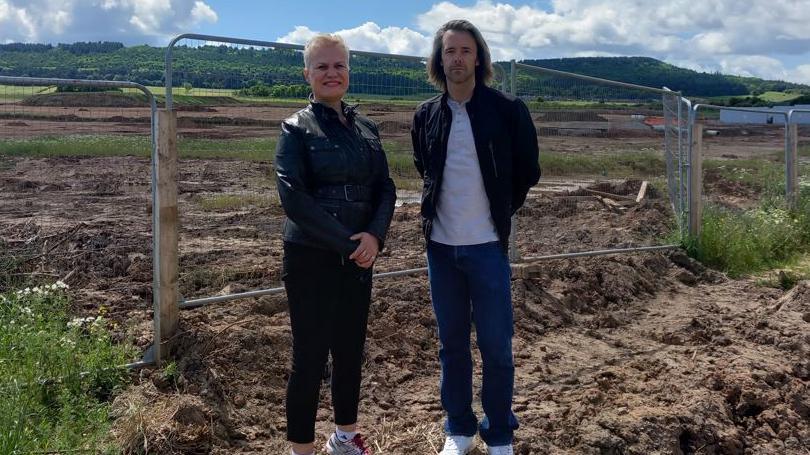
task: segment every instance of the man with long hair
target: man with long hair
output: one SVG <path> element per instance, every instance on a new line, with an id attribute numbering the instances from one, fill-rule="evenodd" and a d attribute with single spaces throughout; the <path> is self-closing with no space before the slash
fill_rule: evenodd
<path id="1" fill-rule="evenodd" d="M 519 426 L 512 408 L 514 369 L 512 350 L 513 320 L 510 285 L 511 275 L 507 252 L 512 215 L 522 206 L 530 187 L 537 183 L 540 175 L 536 129 L 524 102 L 486 86 L 493 76 L 489 48 L 478 29 L 466 20 L 453 20 L 443 25 L 436 33 L 427 67 L 429 80 L 444 93 L 421 104 L 414 114 L 412 133 L 415 165 L 423 179 L 422 215 L 423 231 L 426 236 L 431 297 L 437 322 L 440 342 L 441 384 L 441 402 L 446 414 L 444 455 L 467 454 L 472 448 L 476 432 L 485 441 L 489 454 L 502 455 L 512 454 L 513 432 Z M 479 423 L 472 409 L 472 364 L 470 336 L 474 322 L 483 365 L 481 400 L 485 415 Z"/>

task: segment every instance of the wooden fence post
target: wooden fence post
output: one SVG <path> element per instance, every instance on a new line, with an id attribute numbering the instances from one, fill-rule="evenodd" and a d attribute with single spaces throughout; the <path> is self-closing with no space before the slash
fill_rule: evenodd
<path id="1" fill-rule="evenodd" d="M 177 173 L 178 155 L 177 150 L 176 111 L 158 110 L 157 144 L 158 154 L 157 173 L 157 184 L 158 206 L 157 206 L 159 246 L 159 284 L 155 304 L 155 362 L 158 366 L 167 356 L 170 350 L 169 342 L 177 330 L 179 321 L 178 308 L 179 293 L 178 284 L 179 265 L 178 260 L 178 240 Z"/>

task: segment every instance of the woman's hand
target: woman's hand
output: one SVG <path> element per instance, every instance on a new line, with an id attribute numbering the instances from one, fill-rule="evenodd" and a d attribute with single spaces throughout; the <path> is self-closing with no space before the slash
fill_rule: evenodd
<path id="1" fill-rule="evenodd" d="M 354 252 L 349 257 L 349 259 L 354 261 L 360 268 L 368 268 L 372 266 L 376 259 L 379 249 L 379 240 L 374 236 L 366 232 L 361 232 L 351 236 L 350 240 L 359 240 L 360 243 Z"/>

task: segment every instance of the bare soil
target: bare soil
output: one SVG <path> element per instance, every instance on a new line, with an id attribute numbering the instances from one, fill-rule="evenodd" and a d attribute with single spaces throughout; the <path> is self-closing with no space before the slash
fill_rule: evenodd
<path id="1" fill-rule="evenodd" d="M 522 424 L 516 435 L 517 454 L 810 454 L 810 285 L 804 283 L 789 293 L 759 286 L 752 280 L 731 280 L 692 261 L 681 252 L 546 261 L 530 275 L 514 274 L 516 388 L 514 409 Z M 77 315 L 96 314 L 103 305 L 117 324 L 116 335 L 144 349 L 151 340 L 151 221 L 148 160 L 134 158 L 0 159 L 0 244 L 26 256 L 19 269 L 46 280 L 67 277 Z M 291 340 L 285 298 L 282 294 L 182 311 L 174 359 L 177 371 L 145 369 L 134 374 L 134 383 L 115 400 L 115 434 L 133 453 L 147 442 L 150 453 L 285 454 L 284 390 L 289 366 Z M 436 330 L 425 275 L 375 281 L 362 389 L 361 424 L 379 454 L 437 453 L 442 441 Z M 194 160 L 180 163 L 181 257 L 180 292 L 187 298 L 279 286 L 282 212 L 277 205 L 204 211 L 201 201 L 220 194 L 274 195 L 270 163 Z M 618 246 L 660 244 L 671 226 L 669 209 L 657 187 L 640 205 L 549 191 L 533 192 L 519 218 L 518 245 L 526 256 Z M 386 271 L 425 266 L 423 243 L 418 224 L 418 205 L 408 203 L 397 209 L 386 247 L 375 270 Z M 320 445 L 331 430 L 328 386 L 323 388 L 317 431 Z M 595 191 L 631 195 L 638 190 L 639 181 L 593 184 Z M 475 454 L 486 453 L 480 440 Z"/>

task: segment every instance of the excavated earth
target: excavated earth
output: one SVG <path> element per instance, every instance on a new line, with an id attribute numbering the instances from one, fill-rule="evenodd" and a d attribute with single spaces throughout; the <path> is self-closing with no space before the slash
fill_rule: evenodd
<path id="1" fill-rule="evenodd" d="M 789 292 L 759 285 L 754 279 L 732 280 L 689 259 L 682 251 L 543 261 L 515 270 L 512 286 L 515 314 L 515 411 L 521 423 L 514 442 L 517 454 L 810 454 L 810 283 L 803 282 Z M 198 454 L 286 454 L 284 397 L 290 359 L 291 337 L 284 293 L 182 311 L 170 367 L 133 372 L 133 384 L 114 400 L 114 435 L 129 453 Z M 20 259 L 16 270 L 44 280 L 67 279 L 77 315 L 96 315 L 102 308 L 117 325 L 116 336 L 144 350 L 151 340 L 151 217 L 148 160 L 135 158 L 1 158 L 0 169 L 0 245 Z M 195 160 L 180 163 L 180 289 L 186 299 L 279 285 L 283 213 L 277 204 L 269 163 Z M 360 422 L 377 454 L 437 454 L 442 440 L 436 329 L 424 274 L 375 280 L 365 359 Z M 518 245 L 524 256 L 663 243 L 673 223 L 660 189 L 651 186 L 641 204 L 584 192 L 533 192 L 519 216 Z M 375 269 L 380 272 L 425 266 L 417 204 L 398 206 L 387 245 Z M 319 445 L 331 431 L 330 393 L 325 381 L 317 423 Z M 636 196 L 640 181 L 603 183 L 588 188 L 601 193 Z M 224 195 L 246 202 L 244 206 L 211 203 Z M 480 378 L 480 360 L 475 357 L 476 378 Z M 474 455 L 486 453 L 480 440 Z"/>

